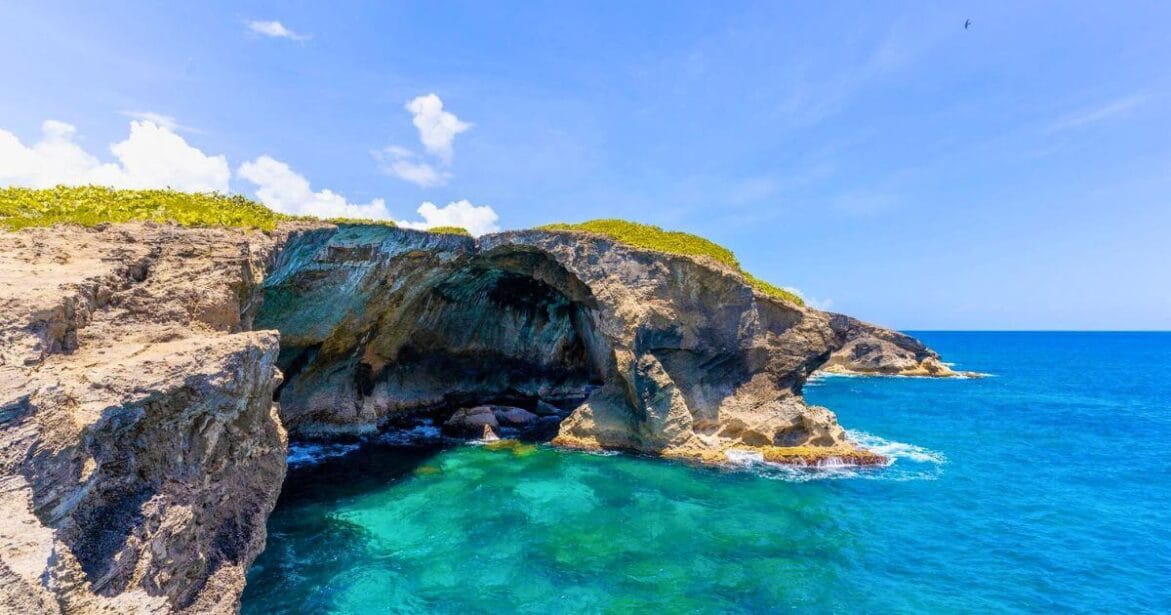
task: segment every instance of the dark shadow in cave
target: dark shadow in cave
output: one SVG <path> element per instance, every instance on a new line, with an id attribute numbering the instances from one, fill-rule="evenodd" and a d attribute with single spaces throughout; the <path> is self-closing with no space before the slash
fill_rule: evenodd
<path id="1" fill-rule="evenodd" d="M 381 262 L 386 274 L 364 288 L 365 312 L 341 334 L 309 347 L 282 347 L 278 364 L 286 376 L 276 395 L 291 433 L 297 439 L 301 421 L 329 421 L 330 406 L 323 408 L 311 401 L 319 386 L 351 388 L 348 396 L 365 416 L 376 415 L 380 431 L 399 429 L 422 415 L 441 425 L 457 409 L 487 404 L 513 406 L 542 415 L 542 429 L 524 430 L 517 436 L 533 440 L 551 440 L 561 420 L 614 371 L 614 357 L 608 343 L 597 333 L 597 303 L 588 287 L 547 254 L 529 247 L 507 246 L 456 261 L 422 259 Z M 298 413 L 297 403 L 312 406 L 312 414 Z"/>

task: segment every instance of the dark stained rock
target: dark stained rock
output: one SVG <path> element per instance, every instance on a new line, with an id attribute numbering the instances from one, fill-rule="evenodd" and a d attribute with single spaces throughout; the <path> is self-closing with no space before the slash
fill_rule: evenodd
<path id="1" fill-rule="evenodd" d="M 928 377 L 974 377 L 982 375 L 971 372 L 957 372 L 942 362 L 938 354 L 916 339 L 903 333 L 870 324 L 842 314 L 829 313 L 829 322 L 834 333 L 833 352 L 821 369 L 831 373 L 867 375 L 894 375 Z"/>
<path id="2" fill-rule="evenodd" d="M 828 358 L 838 339 L 825 313 L 756 293 L 738 272 L 715 262 L 636 249 L 596 235 L 524 230 L 472 238 L 372 226 L 317 230 L 292 240 L 266 282 L 255 325 L 282 331 L 282 365 L 288 381 L 280 393 L 282 419 L 293 434 L 373 431 L 393 417 L 424 409 L 510 398 L 585 398 L 585 402 L 563 422 L 556 442 L 568 446 L 623 449 L 695 457 L 737 446 L 846 445 L 845 435 L 831 412 L 809 410 L 799 393 L 806 378 Z"/>
<path id="3" fill-rule="evenodd" d="M 491 406 L 477 406 L 457 410 L 443 425 L 442 430 L 449 435 L 468 438 L 480 438 L 488 433 L 492 433 L 500 427 L 496 414 Z"/>

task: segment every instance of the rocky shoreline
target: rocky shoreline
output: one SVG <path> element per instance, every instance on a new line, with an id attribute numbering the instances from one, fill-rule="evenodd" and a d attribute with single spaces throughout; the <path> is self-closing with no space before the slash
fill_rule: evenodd
<path id="1" fill-rule="evenodd" d="M 449 423 L 461 407 L 480 424 L 477 435 L 455 420 L 452 431 L 481 438 L 494 423 L 513 427 L 554 415 L 557 446 L 628 451 L 705 463 L 725 463 L 729 451 L 748 452 L 772 462 L 811 465 L 825 463 L 882 464 L 881 457 L 852 445 L 830 410 L 805 405 L 801 387 L 817 369 L 943 377 L 956 375 L 934 353 L 911 337 L 759 293 L 736 271 L 713 261 L 635 249 L 598 235 L 522 230 L 473 239 L 377 226 L 295 222 L 267 232 L 131 223 L 88 228 L 61 226 L 0 234 L 0 492 L 0 610 L 24 612 L 235 612 L 247 568 L 264 546 L 265 524 L 285 475 L 288 437 L 378 432 L 411 413 L 443 411 Z M 520 400 L 527 408 L 472 410 L 498 399 Z M 571 408 L 557 408 L 567 400 L 585 400 Z"/>

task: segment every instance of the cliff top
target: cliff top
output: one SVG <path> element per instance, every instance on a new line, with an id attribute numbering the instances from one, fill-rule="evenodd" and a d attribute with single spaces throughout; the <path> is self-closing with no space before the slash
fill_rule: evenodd
<path id="1" fill-rule="evenodd" d="M 657 226 L 638 223 L 620 219 L 597 219 L 575 224 L 559 223 L 540 226 L 536 230 L 580 232 L 599 234 L 620 242 L 641 248 L 679 255 L 710 258 L 739 272 L 753 288 L 769 296 L 802 305 L 803 301 L 797 294 L 760 279 L 744 270 L 732 251 L 705 238 L 685 232 L 665 230 Z"/>
<path id="2" fill-rule="evenodd" d="M 0 227 L 10 230 L 59 224 L 77 224 L 83 226 L 134 221 L 171 222 L 184 226 L 249 228 L 270 231 L 283 221 L 317 219 L 278 213 L 243 196 L 212 193 L 189 193 L 170 190 L 131 190 L 92 186 L 58 186 L 49 189 L 0 188 Z M 740 273 L 753 288 L 767 296 L 803 305 L 802 299 L 794 293 L 757 278 L 743 269 L 732 251 L 700 236 L 620 219 L 599 219 L 575 224 L 560 223 L 541 226 L 535 230 L 594 233 L 634 247 L 683 256 L 707 258 L 727 266 Z M 343 218 L 331 218 L 323 221 L 338 224 L 367 224 L 394 227 L 393 221 Z M 433 233 L 471 236 L 466 229 L 452 225 L 427 229 Z"/>

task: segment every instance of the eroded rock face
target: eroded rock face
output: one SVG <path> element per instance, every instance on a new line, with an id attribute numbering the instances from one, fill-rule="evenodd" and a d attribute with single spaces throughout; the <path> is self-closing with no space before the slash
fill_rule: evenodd
<path id="1" fill-rule="evenodd" d="M 104 229 L 52 228 L 0 234 L 0 519 L 0 612 L 235 612 L 247 567 L 264 546 L 266 517 L 274 505 L 285 471 L 286 439 L 271 398 L 281 378 L 276 366 L 279 338 L 276 332 L 249 332 L 254 291 L 283 237 L 257 233 L 121 224 Z"/>
<path id="2" fill-rule="evenodd" d="M 585 398 L 585 403 L 563 422 L 557 442 L 568 446 L 612 448 L 699 458 L 736 446 L 845 446 L 845 434 L 829 411 L 806 407 L 799 393 L 804 380 L 829 356 L 835 337 L 825 314 L 755 293 L 738 274 L 716 263 L 638 250 L 592 235 L 532 231 L 501 233 L 478 240 L 380 227 L 344 227 L 305 235 L 291 242 L 268 281 L 256 326 L 279 329 L 284 335 L 281 362 L 289 380 L 279 392 L 283 419 L 291 432 L 309 434 L 373 430 L 394 415 L 432 407 L 513 398 Z"/>
<path id="3" fill-rule="evenodd" d="M 842 314 L 828 314 L 830 325 L 834 332 L 834 351 L 821 369 L 831 373 L 867 375 L 892 375 L 934 377 L 980 376 L 971 372 L 956 372 L 941 361 L 940 356 L 917 339 L 902 333 L 867 323 Z"/>
<path id="4" fill-rule="evenodd" d="M 281 487 L 287 449 L 285 430 L 302 435 L 371 431 L 402 415 L 439 408 L 472 408 L 451 426 L 472 437 L 493 438 L 495 429 L 561 424 L 555 442 L 564 446 L 619 449 L 719 463 L 731 449 L 748 449 L 763 459 L 805 463 L 831 457 L 871 464 L 882 459 L 853 447 L 829 410 L 805 405 L 800 389 L 809 374 L 828 361 L 828 369 L 948 375 L 935 354 L 907 336 L 757 294 L 736 273 L 716 263 L 643 251 L 592 235 L 527 231 L 471 238 L 381 227 L 297 223 L 271 234 L 136 224 L 90 229 L 63 227 L 0 234 L 0 612 L 234 612 L 247 568 L 264 545 L 264 524 Z M 503 406 L 473 407 L 515 400 L 540 414 Z"/>

